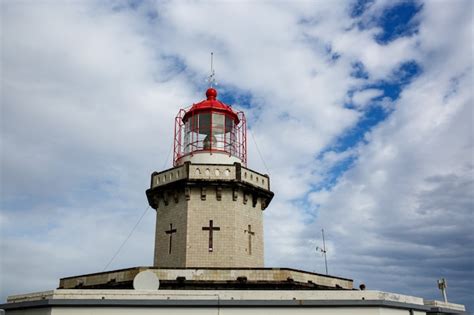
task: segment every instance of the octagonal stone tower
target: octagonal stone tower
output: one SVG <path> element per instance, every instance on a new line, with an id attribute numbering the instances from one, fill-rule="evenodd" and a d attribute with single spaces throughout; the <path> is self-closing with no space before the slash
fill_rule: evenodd
<path id="1" fill-rule="evenodd" d="M 175 121 L 174 168 L 152 174 L 150 188 L 146 192 L 150 206 L 156 210 L 156 225 L 154 263 L 154 267 L 263 267 L 264 252 L 262 211 L 267 207 L 273 196 L 268 175 L 261 174 L 245 167 L 247 157 L 245 116 L 243 112 L 236 112 L 229 106 L 217 100 L 217 91 L 211 87 L 206 93 L 207 99 L 185 110 L 180 110 Z"/>

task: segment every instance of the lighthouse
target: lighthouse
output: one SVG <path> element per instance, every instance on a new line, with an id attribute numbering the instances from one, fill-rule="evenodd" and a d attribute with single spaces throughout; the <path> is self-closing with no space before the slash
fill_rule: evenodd
<path id="1" fill-rule="evenodd" d="M 442 315 L 465 314 L 465 306 L 446 302 L 429 301 L 416 297 L 366 289 L 362 284 L 359 291 L 353 287 L 353 279 L 289 268 L 264 267 L 263 213 L 273 198 L 269 177 L 247 167 L 247 143 L 245 114 L 218 100 L 218 91 L 212 87 L 206 90 L 206 99 L 178 112 L 175 120 L 173 167 L 151 174 L 150 188 L 146 190 L 147 201 L 156 212 L 156 224 L 153 266 L 140 266 L 61 278 L 57 290 L 10 296 L 5 304 L 0 305 L 9 314 L 105 314 L 197 314 L 249 314 L 259 313 L 300 314 L 316 313 L 321 314 L 438 314 Z"/>
<path id="2" fill-rule="evenodd" d="M 155 267 L 177 268 L 196 267 L 264 267 L 263 212 L 269 204 L 273 196 L 268 175 L 260 173 L 247 167 L 247 143 L 245 114 L 218 100 L 218 91 L 211 87 L 205 93 L 206 99 L 178 112 L 175 119 L 173 168 L 152 173 L 150 187 L 146 192 L 149 204 L 156 212 L 156 220 L 154 262 Z"/>

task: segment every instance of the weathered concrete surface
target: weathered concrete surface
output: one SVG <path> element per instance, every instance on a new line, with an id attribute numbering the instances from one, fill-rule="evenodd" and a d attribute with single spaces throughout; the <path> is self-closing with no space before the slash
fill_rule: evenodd
<path id="1" fill-rule="evenodd" d="M 369 290 L 363 291 L 356 290 L 346 291 L 290 291 L 258 290 L 259 291 L 245 290 L 185 290 L 181 291 L 171 290 L 158 290 L 154 291 L 140 290 L 72 290 L 61 289 L 20 295 L 16 295 L 8 297 L 7 302 L 12 303 L 49 299 L 127 299 L 131 300 L 135 299 L 142 300 L 150 299 L 159 300 L 214 300 L 218 298 L 221 300 L 261 300 L 265 301 L 272 300 L 332 300 L 336 301 L 341 300 L 355 300 L 389 301 L 419 305 L 424 305 L 423 299 L 416 297 L 386 292 Z"/>
<path id="2" fill-rule="evenodd" d="M 171 268 L 137 267 L 134 268 L 91 274 L 64 278 L 60 279 L 59 287 L 65 289 L 71 289 L 83 287 L 97 286 L 103 284 L 120 284 L 120 282 L 130 282 L 140 272 L 146 270 L 153 271 L 161 281 L 166 280 L 175 280 L 179 277 L 183 277 L 187 280 L 200 281 L 217 281 L 221 282 L 230 281 L 234 281 L 241 277 L 245 277 L 247 281 L 279 281 L 284 282 L 290 279 L 295 282 L 306 283 L 311 282 L 316 285 L 324 286 L 332 288 L 353 289 L 353 280 L 339 277 L 329 276 L 297 270 L 285 268 Z"/>
<path id="3" fill-rule="evenodd" d="M 434 300 L 424 300 L 424 304 L 431 307 L 435 307 L 443 309 L 449 309 L 461 311 L 465 311 L 465 309 L 464 305 L 462 305 L 454 303 L 447 302 Z"/>
<path id="4" fill-rule="evenodd" d="M 214 314 L 228 315 L 239 314 L 304 314 L 333 315 L 347 314 L 356 315 L 402 315 L 411 314 L 415 315 L 438 314 L 466 314 L 463 306 L 435 301 L 429 302 L 436 307 L 428 306 L 421 298 L 392 293 L 377 291 L 358 291 L 354 290 L 340 291 L 256 290 L 207 290 L 203 291 L 195 290 L 149 290 L 62 290 L 57 290 L 12 296 L 8 298 L 8 303 L 0 306 L 7 310 L 7 315 L 21 314 L 25 315 L 84 314 Z M 442 305 L 443 311 L 438 307 Z"/>
<path id="5" fill-rule="evenodd" d="M 260 306 L 254 307 L 249 306 L 241 307 L 190 307 L 186 306 L 180 307 L 135 307 L 105 307 L 101 306 L 95 307 L 75 307 L 65 306 L 67 307 L 53 306 L 55 307 L 15 310 L 9 310 L 6 315 L 89 315 L 93 314 L 110 315 L 189 315 L 237 315 L 245 314 L 260 315 L 287 315 L 291 314 L 306 315 L 405 315 L 410 314 L 415 315 L 426 315 L 426 312 L 413 311 L 412 313 L 408 313 L 408 309 L 401 309 L 382 307 L 319 307 L 295 307 L 291 308 L 285 307 L 264 307 Z"/>

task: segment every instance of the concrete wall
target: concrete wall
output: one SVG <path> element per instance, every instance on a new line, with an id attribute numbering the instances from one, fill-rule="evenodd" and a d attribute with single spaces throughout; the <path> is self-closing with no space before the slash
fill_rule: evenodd
<path id="1" fill-rule="evenodd" d="M 265 315 L 271 314 L 276 315 L 296 314 L 305 315 L 315 314 L 320 315 L 340 315 L 342 314 L 349 315 L 423 315 L 427 313 L 423 312 L 417 312 L 411 313 L 405 309 L 393 309 L 377 307 L 338 307 L 336 308 L 322 307 L 315 308 L 311 307 L 300 308 L 292 307 L 249 307 L 239 308 L 195 307 L 54 307 L 50 309 L 33 309 L 10 311 L 7 312 L 8 315 L 89 315 L 93 314 L 112 315 L 128 315 L 133 314 L 142 315 L 154 315 L 158 314 L 175 315 L 187 314 L 200 315 L 233 315 L 242 314 Z"/>
<path id="2" fill-rule="evenodd" d="M 342 314 L 367 315 L 423 315 L 428 311 L 438 314 L 466 314 L 464 305 L 434 301 L 437 305 L 435 309 L 431 308 L 432 302 L 426 303 L 422 298 L 387 292 L 369 290 L 365 291 L 354 290 L 340 291 L 333 290 L 321 291 L 293 290 L 149 290 L 55 290 L 7 297 L 8 304 L 0 305 L 7 310 L 7 314 L 32 314 L 36 315 L 57 314 L 191 314 L 218 314 L 222 315 L 245 314 L 307 314 L 330 315 Z"/>
<path id="3" fill-rule="evenodd" d="M 194 179 L 200 179 L 226 181 L 234 181 L 238 178 L 236 165 L 232 164 L 189 164 L 189 174 L 187 168 L 183 165 L 160 172 L 153 175 L 151 187 L 152 188 L 165 185 L 186 178 L 193 180 Z M 269 190 L 270 188 L 270 182 L 269 177 L 247 168 L 241 166 L 240 180 L 258 187 Z"/>
<path id="4" fill-rule="evenodd" d="M 162 186 L 181 179 L 187 178 L 187 176 L 186 169 L 184 165 L 181 166 L 173 168 L 157 173 L 154 174 L 152 179 L 151 188 L 159 186 Z"/>
<path id="5" fill-rule="evenodd" d="M 48 308 L 36 308 L 26 309 L 14 310 L 10 310 L 6 311 L 6 314 L 11 315 L 51 315 L 52 313 L 52 308 Z M 57 313 L 55 314 L 59 314 L 61 313 Z"/>
<path id="6" fill-rule="evenodd" d="M 180 165 L 186 162 L 190 162 L 196 164 L 208 163 L 219 164 L 232 164 L 236 162 L 239 163 L 243 163 L 240 159 L 227 153 L 215 152 L 210 153 L 208 152 L 195 152 L 191 155 L 186 155 L 178 160 L 178 164 Z"/>

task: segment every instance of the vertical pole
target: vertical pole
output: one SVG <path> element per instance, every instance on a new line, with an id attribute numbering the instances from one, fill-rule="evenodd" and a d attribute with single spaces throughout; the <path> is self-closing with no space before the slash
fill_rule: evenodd
<path id="1" fill-rule="evenodd" d="M 213 72 L 213 52 L 211 52 L 211 75 Z"/>
<path id="2" fill-rule="evenodd" d="M 214 82 L 214 77 L 213 60 L 213 52 L 211 52 L 211 63 L 210 80 L 209 80 L 210 86 L 212 89 Z"/>
<path id="3" fill-rule="evenodd" d="M 438 287 L 441 291 L 443 296 L 444 302 L 446 303 L 448 302 L 447 297 L 446 290 L 447 286 L 447 282 L 445 278 L 441 278 L 443 279 L 438 280 Z"/>
<path id="4" fill-rule="evenodd" d="M 328 267 L 327 262 L 326 249 L 325 242 L 324 229 L 322 229 L 323 245 L 323 251 L 325 259 L 325 263 L 326 275 L 328 275 Z"/>

